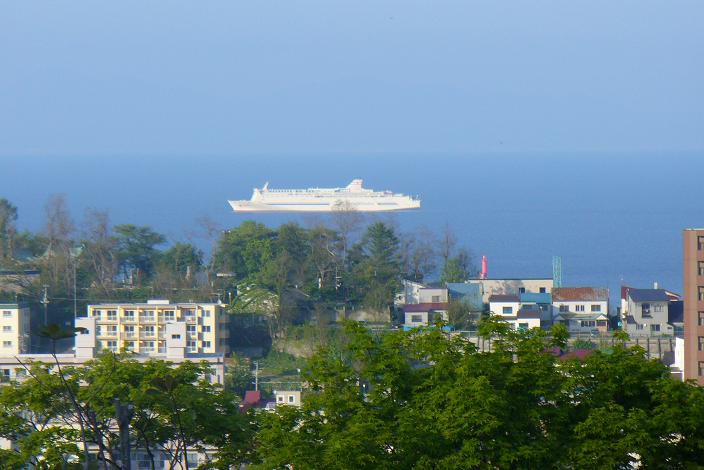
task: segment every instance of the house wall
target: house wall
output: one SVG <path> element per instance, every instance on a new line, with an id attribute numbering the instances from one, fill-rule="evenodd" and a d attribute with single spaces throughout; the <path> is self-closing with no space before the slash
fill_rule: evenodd
<path id="1" fill-rule="evenodd" d="M 552 305 L 553 307 L 553 315 L 556 316 L 560 313 L 585 313 L 594 314 L 599 313 L 604 315 L 608 315 L 608 300 L 600 301 L 556 301 L 554 300 Z M 592 310 L 592 306 L 596 306 L 597 310 Z M 564 307 L 568 310 L 561 309 L 561 307 Z"/>
<path id="2" fill-rule="evenodd" d="M 489 302 L 489 297 L 494 294 L 509 294 L 518 295 L 522 287 L 527 292 L 539 293 L 542 287 L 546 293 L 550 293 L 554 285 L 552 279 L 547 278 L 545 279 L 473 279 L 466 281 L 471 284 L 479 284 L 481 287 L 482 300 L 485 304 Z"/>
<path id="3" fill-rule="evenodd" d="M 520 302 L 491 302 L 489 309 L 491 313 L 498 315 L 513 315 L 515 316 L 520 308 Z M 511 308 L 511 312 L 504 312 L 505 307 Z"/>
<path id="4" fill-rule="evenodd" d="M 419 290 L 419 303 L 444 303 L 448 302 L 448 290 L 443 288 L 423 288 Z"/>
<path id="5" fill-rule="evenodd" d="M 673 334 L 674 328 L 667 323 L 668 319 L 668 301 L 635 302 L 629 297 L 627 304 L 628 306 L 628 315 L 632 315 L 637 325 L 642 325 L 642 330 L 635 325 L 626 323 L 626 329 L 629 334 L 646 335 L 650 335 Z M 649 304 L 650 308 L 650 317 L 643 317 L 643 304 Z M 660 331 L 653 331 L 651 325 L 659 325 Z"/>
<path id="6" fill-rule="evenodd" d="M 0 304 L 0 354 L 4 355 L 25 353 L 29 351 L 30 337 L 30 311 L 29 307 L 18 304 Z"/>
<path id="7" fill-rule="evenodd" d="M 521 319 L 516 318 L 516 319 L 507 320 L 511 323 L 513 329 L 517 329 L 521 328 L 521 325 L 525 325 L 525 329 L 537 328 L 541 328 L 541 321 L 539 318 Z"/>

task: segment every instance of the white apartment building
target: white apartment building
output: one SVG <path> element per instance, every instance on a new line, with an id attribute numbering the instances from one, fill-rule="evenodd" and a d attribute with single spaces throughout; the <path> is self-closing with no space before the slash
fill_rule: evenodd
<path id="1" fill-rule="evenodd" d="M 167 300 L 150 300 L 145 303 L 121 303 L 89 305 L 87 309 L 87 318 L 95 318 L 95 328 L 96 352 L 105 349 L 113 351 L 127 350 L 146 355 L 162 355 L 167 353 L 166 333 L 168 324 L 180 324 L 183 331 L 181 338 L 188 353 L 212 354 L 217 353 L 229 354 L 229 315 L 220 303 L 171 303 Z"/>
<path id="2" fill-rule="evenodd" d="M 30 341 L 30 310 L 28 305 L 20 303 L 4 303 L 0 305 L 0 356 L 10 356 L 25 353 L 29 351 Z"/>

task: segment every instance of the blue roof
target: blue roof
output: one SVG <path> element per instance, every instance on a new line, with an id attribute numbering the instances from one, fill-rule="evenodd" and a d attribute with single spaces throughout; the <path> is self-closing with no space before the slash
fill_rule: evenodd
<path id="1" fill-rule="evenodd" d="M 480 294 L 480 284 L 456 283 L 447 283 L 447 289 L 452 293 L 459 295 L 473 295 Z"/>
<path id="2" fill-rule="evenodd" d="M 634 302 L 645 302 L 660 301 L 664 302 L 669 301 L 669 298 L 666 291 L 663 289 L 630 289 L 628 294 Z"/>
<path id="3" fill-rule="evenodd" d="M 481 291 L 481 286 L 478 284 L 456 283 L 447 283 L 447 288 L 451 298 L 465 302 L 474 310 L 483 310 L 483 305 Z"/>
<path id="4" fill-rule="evenodd" d="M 528 302 L 540 304 L 552 304 L 552 298 L 550 293 L 533 293 L 528 292 L 520 294 L 520 302 Z"/>

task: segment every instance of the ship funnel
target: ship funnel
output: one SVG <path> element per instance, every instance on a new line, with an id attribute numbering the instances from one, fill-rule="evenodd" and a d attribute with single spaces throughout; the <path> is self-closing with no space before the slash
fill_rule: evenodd
<path id="1" fill-rule="evenodd" d="M 484 254 L 482 257 L 482 266 L 480 275 L 480 279 L 487 279 L 488 277 L 488 262 L 487 258 Z"/>
<path id="2" fill-rule="evenodd" d="M 363 181 L 362 179 L 354 179 L 347 187 L 347 189 L 354 191 L 355 190 L 360 190 L 362 189 Z"/>

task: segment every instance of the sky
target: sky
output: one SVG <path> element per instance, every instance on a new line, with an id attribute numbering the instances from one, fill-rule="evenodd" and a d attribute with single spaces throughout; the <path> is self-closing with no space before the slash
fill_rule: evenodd
<path id="1" fill-rule="evenodd" d="M 466 154 L 488 152 L 601 152 L 704 151 L 704 3 L 700 0 L 516 0 L 506 1 L 332 0 L 87 1 L 64 2 L 0 2 L 0 157 L 6 164 L 28 156 L 84 156 L 88 157 L 197 155 L 341 155 L 421 153 Z"/>

